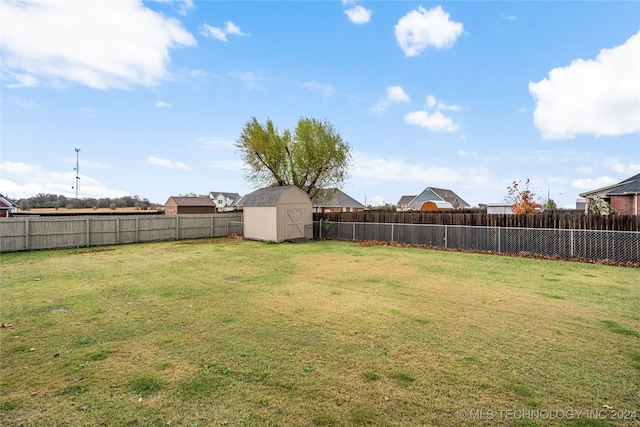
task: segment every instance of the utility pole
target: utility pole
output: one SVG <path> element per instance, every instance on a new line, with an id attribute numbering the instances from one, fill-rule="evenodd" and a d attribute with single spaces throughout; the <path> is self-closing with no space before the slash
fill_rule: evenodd
<path id="1" fill-rule="evenodd" d="M 75 181 L 76 179 L 75 186 L 71 189 L 75 188 L 76 198 L 77 199 L 78 199 L 79 185 L 79 179 L 80 181 L 79 172 L 79 152 L 82 151 L 78 148 L 75 148 L 76 156 L 76 166 L 74 169 L 76 173 Z"/>

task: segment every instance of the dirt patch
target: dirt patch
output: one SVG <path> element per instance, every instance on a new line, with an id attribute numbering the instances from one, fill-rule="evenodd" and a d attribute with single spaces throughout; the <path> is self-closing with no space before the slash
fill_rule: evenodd
<path id="1" fill-rule="evenodd" d="M 80 254 L 97 253 L 102 252 L 113 251 L 116 249 L 112 248 L 103 248 L 99 249 L 95 249 L 81 250 L 77 250 L 70 253 L 72 254 Z"/>
<path id="2" fill-rule="evenodd" d="M 229 244 L 228 240 L 241 240 L 244 238 L 236 234 L 233 234 L 222 237 L 224 238 L 208 239 L 202 239 L 183 241 L 176 243 L 183 245 L 195 245 L 218 244 Z"/>

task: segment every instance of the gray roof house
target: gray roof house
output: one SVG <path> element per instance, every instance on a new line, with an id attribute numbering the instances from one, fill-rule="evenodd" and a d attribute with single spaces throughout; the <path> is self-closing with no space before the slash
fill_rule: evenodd
<path id="1" fill-rule="evenodd" d="M 403 195 L 397 204 L 397 209 L 400 210 L 406 210 L 409 208 L 409 204 L 418 196 L 415 195 Z"/>
<path id="2" fill-rule="evenodd" d="M 218 212 L 232 211 L 237 209 L 236 204 L 241 198 L 238 193 L 226 192 L 217 192 L 213 191 L 209 193 L 209 197 L 212 199 L 216 206 Z"/>
<path id="3" fill-rule="evenodd" d="M 430 201 L 438 204 L 438 202 L 446 202 L 454 209 L 469 207 L 471 206 L 453 191 L 448 189 L 444 189 L 431 187 L 428 187 L 412 200 L 408 205 L 408 209 L 415 210 L 420 210 L 423 204 Z"/>
<path id="4" fill-rule="evenodd" d="M 601 199 L 621 215 L 638 215 L 640 211 L 640 173 L 616 184 L 582 193 L 579 196 L 586 198 L 588 203 L 597 198 Z"/>
<path id="5" fill-rule="evenodd" d="M 244 196 L 242 202 L 243 206 L 244 238 L 263 241 L 271 241 L 279 243 L 288 240 L 308 240 L 313 238 L 312 203 L 307 193 L 295 186 L 276 186 L 263 188 L 255 191 Z"/>
<path id="6" fill-rule="evenodd" d="M 339 189 L 335 188 L 331 188 L 329 189 L 325 189 L 319 190 L 313 201 L 313 212 L 360 212 L 364 211 L 365 206 L 348 195 Z"/>
<path id="7" fill-rule="evenodd" d="M 16 214 L 18 209 L 18 205 L 11 200 L 0 194 L 0 217 L 8 217 L 12 216 Z"/>

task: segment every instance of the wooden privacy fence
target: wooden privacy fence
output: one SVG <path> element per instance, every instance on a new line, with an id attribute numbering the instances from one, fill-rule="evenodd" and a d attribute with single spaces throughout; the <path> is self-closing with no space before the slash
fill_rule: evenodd
<path id="1" fill-rule="evenodd" d="M 640 231 L 589 230 L 472 226 L 425 224 L 332 222 L 323 220 L 314 222 L 314 238 L 361 241 L 378 241 L 456 249 L 519 254 L 525 253 L 556 257 L 596 260 L 609 260 L 625 263 L 640 263 Z"/>
<path id="2" fill-rule="evenodd" d="M 579 211 L 548 211 L 538 214 L 522 215 L 488 214 L 484 211 L 464 211 L 437 212 L 418 212 L 366 211 L 362 212 L 314 213 L 313 221 L 393 223 L 474 226 L 531 228 L 568 229 L 601 230 L 630 231 L 640 231 L 640 215 L 587 215 Z"/>
<path id="3" fill-rule="evenodd" d="M 230 213 L 187 215 L 115 216 L 117 217 L 95 216 L 51 217 L 32 217 L 8 218 L 0 220 L 0 252 L 97 246 L 172 240 L 219 237 L 240 232 L 237 221 L 242 221 L 242 212 Z"/>

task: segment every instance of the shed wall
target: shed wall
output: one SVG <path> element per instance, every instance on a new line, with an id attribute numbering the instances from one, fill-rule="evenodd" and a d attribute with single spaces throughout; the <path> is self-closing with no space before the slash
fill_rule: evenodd
<path id="1" fill-rule="evenodd" d="M 277 226 L 277 208 L 274 206 L 268 207 L 253 207 L 244 207 L 244 237 L 248 239 L 267 241 L 278 241 Z"/>

